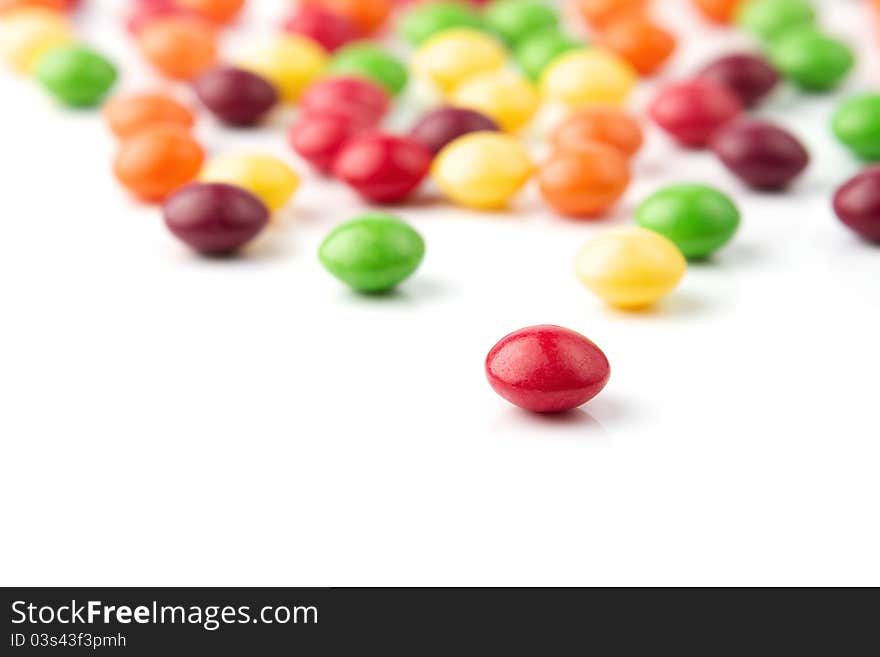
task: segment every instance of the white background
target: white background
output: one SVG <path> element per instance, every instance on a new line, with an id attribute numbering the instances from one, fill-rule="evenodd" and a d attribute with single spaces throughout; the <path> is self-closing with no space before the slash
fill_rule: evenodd
<path id="1" fill-rule="evenodd" d="M 304 185 L 282 221 L 237 261 L 206 261 L 192 255 L 166 233 L 156 209 L 130 201 L 109 175 L 114 144 L 95 113 L 58 110 L 31 82 L 1 73 L 0 176 L 2 183 L 0 275 L 1 581 L 11 585 L 703 585 L 880 584 L 878 380 L 880 376 L 880 252 L 844 230 L 829 211 L 830 194 L 858 165 L 829 137 L 827 123 L 838 96 L 803 96 L 786 87 L 762 110 L 803 136 L 815 157 L 813 168 L 787 195 L 755 194 L 744 189 L 707 153 L 679 151 L 654 131 L 636 165 L 636 181 L 611 218 L 597 223 L 552 217 L 533 188 L 521 196 L 510 213 L 488 215 L 457 210 L 427 189 L 416 202 L 398 210 L 425 235 L 429 252 L 421 270 L 392 298 L 358 298 L 321 269 L 314 254 L 331 227 L 364 209 L 350 191 L 313 178 L 284 145 L 285 116 L 259 131 L 226 131 L 203 118 L 198 131 L 210 151 L 251 150 L 283 155 L 305 175 Z M 692 266 L 680 289 L 653 311 L 635 314 L 606 309 L 578 284 L 571 259 L 583 243 L 607 226 L 627 223 L 638 201 L 664 183 L 687 180 L 709 182 L 734 195 L 745 218 L 735 242 L 709 263 Z M 614 370 L 606 392 L 582 410 L 559 417 L 529 416 L 498 398 L 483 379 L 483 358 L 495 342 L 511 330 L 537 323 L 557 323 L 585 333 L 605 350 Z M 712 56 L 749 43 L 740 35 L 707 27 L 677 0 L 658 0 L 659 14 L 685 42 L 663 78 L 682 77 Z M 823 22 L 861 49 L 859 69 L 842 92 L 880 86 L 880 50 L 866 2 L 823 2 Z M 118 2 L 94 0 L 79 24 L 84 36 L 113 55 L 124 73 L 120 89 L 142 89 L 154 83 L 119 28 Z M 226 49 L 268 33 L 282 2 L 258 1 Z M 411 122 L 415 99 L 392 120 L 399 126 Z M 651 83 L 632 100 L 640 112 Z"/>

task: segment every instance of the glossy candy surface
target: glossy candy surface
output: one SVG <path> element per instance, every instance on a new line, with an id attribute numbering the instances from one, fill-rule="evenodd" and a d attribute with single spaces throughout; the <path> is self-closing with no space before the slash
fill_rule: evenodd
<path id="1" fill-rule="evenodd" d="M 614 205 L 626 190 L 630 181 L 630 171 L 625 155 L 613 147 L 602 143 L 584 144 L 577 150 L 562 150 L 552 154 L 541 166 L 537 177 L 543 198 L 555 211 L 566 216 L 590 218 L 602 215 Z"/>
<path id="2" fill-rule="evenodd" d="M 486 7 L 484 15 L 487 26 L 513 47 L 517 45 L 530 35 L 544 30 L 557 28 L 559 24 L 559 18 L 555 10 L 547 3 L 542 0 L 495 0 Z"/>
<path id="3" fill-rule="evenodd" d="M 196 177 L 204 160 L 204 152 L 186 128 L 173 125 L 156 125 L 141 130 L 122 142 L 114 162 L 114 175 L 131 193 L 145 201 L 160 201 Z"/>
<path id="4" fill-rule="evenodd" d="M 812 27 L 803 27 L 787 31 L 774 42 L 770 52 L 771 61 L 781 74 L 805 91 L 827 91 L 834 88 L 846 77 L 853 67 L 855 60 L 851 49 L 842 40 L 826 35 Z"/>
<path id="5" fill-rule="evenodd" d="M 764 57 L 747 53 L 735 53 L 720 57 L 707 65 L 698 74 L 698 78 L 726 87 L 739 97 L 744 106 L 749 107 L 753 106 L 770 94 L 778 84 L 780 75 Z"/>
<path id="6" fill-rule="evenodd" d="M 601 48 L 592 47 L 571 51 L 560 56 L 545 70 L 541 82 L 541 89 L 545 97 L 573 106 L 596 104 L 619 105 L 627 99 L 637 80 L 637 73 L 631 65 L 617 55 Z"/>
<path id="7" fill-rule="evenodd" d="M 277 211 L 287 204 L 298 188 L 300 180 L 297 174 L 283 161 L 273 156 L 261 155 L 228 154 L 214 158 L 207 163 L 199 176 L 200 181 L 225 183 L 237 186 L 249 191 L 261 199 L 271 212 Z"/>
<path id="8" fill-rule="evenodd" d="M 420 265 L 425 253 L 425 244 L 418 232 L 409 225 L 396 217 L 383 213 L 369 213 L 336 227 L 324 240 L 319 251 L 319 258 L 324 267 L 336 277 L 357 291 L 365 293 L 380 293 L 389 291 L 411 276 Z"/>
<path id="9" fill-rule="evenodd" d="M 794 27 L 812 24 L 815 20 L 815 10 L 809 0 L 744 0 L 736 12 L 736 21 L 743 28 L 758 37 L 767 41 L 772 41 L 788 30 Z"/>
<path id="10" fill-rule="evenodd" d="M 675 244 L 687 259 L 701 259 L 706 258 L 729 242 L 737 231 L 740 221 L 740 213 L 730 198 L 712 187 L 699 184 L 676 184 L 664 188 L 653 194 L 640 204 L 636 211 L 635 220 L 639 226 L 662 235 Z"/>
<path id="11" fill-rule="evenodd" d="M 329 72 L 340 75 L 349 75 L 362 76 L 381 84 L 391 95 L 396 95 L 402 92 L 408 83 L 408 73 L 406 68 L 397 57 L 378 46 L 371 43 L 362 42 L 350 45 L 338 51 L 333 58 L 329 67 Z"/>
<path id="12" fill-rule="evenodd" d="M 838 107 L 833 116 L 832 123 L 832 129 L 838 140 L 853 152 L 857 156 L 865 160 L 880 160 L 880 93 L 867 93 L 855 96 L 846 100 Z"/>
<path id="13" fill-rule="evenodd" d="M 478 73 L 498 70 L 504 65 L 507 56 L 503 46 L 497 39 L 480 31 L 470 28 L 454 28 L 437 34 L 426 41 L 414 54 L 411 65 L 416 75 L 431 82 L 444 93 L 448 93 L 469 77 Z"/>
<path id="14" fill-rule="evenodd" d="M 297 34 L 310 38 L 322 46 L 326 51 L 331 53 L 361 37 L 361 32 L 355 23 L 345 17 L 320 7 L 310 6 L 299 7 L 296 12 L 283 22 L 282 29 L 291 34 Z"/>
<path id="15" fill-rule="evenodd" d="M 546 70 L 558 57 L 566 53 L 583 47 L 584 43 L 555 29 L 551 29 L 532 34 L 521 40 L 516 48 L 515 57 L 517 63 L 525 75 L 534 81 L 539 81 Z"/>
<path id="16" fill-rule="evenodd" d="M 334 174 L 367 200 L 379 203 L 392 203 L 401 201 L 411 194 L 422 182 L 430 170 L 433 155 L 423 144 L 409 137 L 374 133 L 353 138 L 344 146 L 335 161 Z"/>
<path id="17" fill-rule="evenodd" d="M 650 306 L 669 293 L 676 287 L 686 272 L 687 264 L 680 250 L 668 239 L 652 231 L 637 227 L 620 227 L 607 230 L 587 244 L 576 257 L 575 264 L 576 274 L 584 286 L 610 305 L 626 309 L 638 309 Z"/>
<path id="18" fill-rule="evenodd" d="M 602 45 L 619 55 L 631 64 L 641 75 L 650 75 L 661 69 L 676 50 L 676 39 L 670 32 L 646 16 L 639 14 L 627 14 L 611 21 L 603 28 L 599 40 Z"/>
<path id="19" fill-rule="evenodd" d="M 808 166 L 810 159 L 808 152 L 799 139 L 785 129 L 765 121 L 752 119 L 735 121 L 723 127 L 712 137 L 711 148 L 726 167 L 751 187 L 770 190 L 784 188 L 802 173 Z"/>
<path id="20" fill-rule="evenodd" d="M 492 132 L 476 132 L 457 139 L 445 147 L 436 158 L 432 172 L 433 179 L 446 196 L 458 204 L 475 209 L 492 210 L 504 208 L 526 183 L 534 171 L 534 166 L 528 153 L 519 141 L 508 135 Z"/>
<path id="21" fill-rule="evenodd" d="M 416 46 L 420 45 L 436 34 L 448 29 L 464 27 L 479 29 L 483 24 L 481 16 L 471 7 L 467 3 L 460 0 L 442 0 L 416 4 L 407 11 L 400 24 L 400 31 L 404 38 L 411 44 Z"/>
<path id="22" fill-rule="evenodd" d="M 189 80 L 215 65 L 217 58 L 216 30 L 203 20 L 186 17 L 172 16 L 149 21 L 138 33 L 137 38 L 142 54 L 159 72 L 172 79 Z"/>
<path id="23" fill-rule="evenodd" d="M 296 153 L 324 174 L 332 173 L 337 157 L 347 143 L 353 138 L 369 129 L 368 125 L 353 119 L 349 114 L 326 110 L 307 113 L 292 125 L 287 139 Z"/>
<path id="24" fill-rule="evenodd" d="M 62 103 L 71 107 L 92 107 L 100 103 L 117 80 L 117 72 L 115 66 L 102 55 L 84 46 L 78 45 L 62 45 L 48 51 L 36 62 L 34 74 L 41 84 Z"/>
<path id="25" fill-rule="evenodd" d="M 154 92 L 118 95 L 105 104 L 102 111 L 109 128 L 118 139 L 127 138 L 147 127 L 166 124 L 177 125 L 185 129 L 192 128 L 195 122 L 193 114 L 185 105 L 168 95 Z"/>
<path id="26" fill-rule="evenodd" d="M 874 166 L 866 169 L 845 183 L 836 193 L 833 200 L 834 210 L 841 222 L 864 239 L 873 242 L 880 242 L 880 166 Z"/>
<path id="27" fill-rule="evenodd" d="M 304 113 L 326 111 L 348 114 L 359 121 L 378 123 L 390 108 L 390 97 L 387 91 L 378 83 L 358 77 L 348 76 L 335 76 L 317 81 L 306 89 L 300 100 L 300 108 Z"/>
<path id="28" fill-rule="evenodd" d="M 517 73 L 510 71 L 497 71 L 474 75 L 459 86 L 450 97 L 454 105 L 480 112 L 491 118 L 505 131 L 515 133 L 524 128 L 534 116 L 540 104 L 540 98 L 532 83 Z"/>
<path id="29" fill-rule="evenodd" d="M 486 131 L 499 131 L 500 127 L 493 120 L 481 113 L 473 110 L 455 107 L 442 107 L 431 111 L 420 119 L 410 132 L 410 136 L 425 145 L 432 153 L 437 154 L 450 143 L 456 139 L 470 133 Z"/>
<path id="30" fill-rule="evenodd" d="M 722 126 L 737 117 L 743 110 L 742 104 L 738 97 L 726 88 L 717 84 L 701 80 L 695 80 L 690 82 L 674 83 L 662 89 L 650 105 L 649 112 L 654 121 L 681 144 L 690 147 L 700 147 L 708 144 L 714 132 Z"/>
<path id="31" fill-rule="evenodd" d="M 279 102 L 279 95 L 275 87 L 263 77 L 247 70 L 233 67 L 220 67 L 201 74 L 193 83 L 193 88 L 200 101 L 220 120 L 231 125 L 244 126 L 256 124 Z"/>
<path id="32" fill-rule="evenodd" d="M 295 102 L 300 96 L 303 90 L 323 72 L 327 64 L 327 55 L 321 46 L 309 38 L 295 34 L 288 34 L 258 44 L 241 58 L 237 64 L 241 67 L 259 74 L 273 84 L 285 102 Z"/>
<path id="33" fill-rule="evenodd" d="M 548 140 L 554 148 L 564 150 L 577 150 L 583 147 L 589 147 L 596 142 L 612 146 L 628 157 L 634 156 L 640 149 L 643 143 L 643 134 L 641 128 L 635 119 L 621 110 L 608 107 L 587 107 L 574 111 L 552 130 Z"/>
<path id="34" fill-rule="evenodd" d="M 604 353 L 591 341 L 579 333 L 557 326 L 544 325 L 523 328 L 502 338 L 490 351 L 485 362 L 486 376 L 491 386 L 500 396 L 516 406 L 532 412 L 545 413 L 563 412 L 579 407 L 594 398 L 604 389 L 610 377 L 610 365 Z"/>
<path id="35" fill-rule="evenodd" d="M 260 199 L 244 189 L 231 185 L 212 183 L 194 183 L 184 187 L 167 199 L 163 207 L 163 216 L 166 226 L 175 236 L 200 253 L 215 255 L 229 254 L 239 249 L 261 232 L 269 221 L 269 211 Z"/>

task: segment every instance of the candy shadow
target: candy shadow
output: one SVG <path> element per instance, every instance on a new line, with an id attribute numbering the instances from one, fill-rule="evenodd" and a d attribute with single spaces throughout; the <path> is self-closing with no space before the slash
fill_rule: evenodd
<path id="1" fill-rule="evenodd" d="M 606 307 L 607 312 L 617 317 L 648 318 L 655 318 L 660 319 L 674 317 L 697 316 L 703 314 L 711 308 L 711 304 L 704 298 L 688 292 L 676 292 L 654 304 L 646 307 L 629 309 L 625 308 Z"/>
<path id="2" fill-rule="evenodd" d="M 445 280 L 440 280 L 422 276 L 413 279 L 404 283 L 399 287 L 384 292 L 366 293 L 349 289 L 345 294 L 346 299 L 350 302 L 366 304 L 415 305 L 427 301 L 431 301 L 448 297 L 452 294 L 452 289 Z"/>
<path id="3" fill-rule="evenodd" d="M 603 425 L 592 415 L 582 407 L 561 413 L 543 414 L 530 412 L 516 407 L 510 407 L 500 414 L 493 427 L 498 431 L 507 435 L 527 433 L 531 437 L 541 439 L 549 437 L 560 438 L 571 438 L 601 440 L 607 439 L 607 433 Z"/>

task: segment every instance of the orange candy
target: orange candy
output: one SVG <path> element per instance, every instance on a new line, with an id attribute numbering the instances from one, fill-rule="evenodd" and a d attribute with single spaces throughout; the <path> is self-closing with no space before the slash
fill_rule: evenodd
<path id="1" fill-rule="evenodd" d="M 304 0 L 302 4 L 306 6 L 317 7 L 347 18 L 360 28 L 366 35 L 378 30 L 387 20 L 394 8 L 395 0 Z"/>
<path id="2" fill-rule="evenodd" d="M 105 104 L 103 111 L 104 119 L 115 136 L 121 139 L 130 137 L 144 128 L 156 125 L 171 124 L 187 129 L 194 125 L 194 117 L 190 110 L 172 97 L 159 93 L 139 93 L 115 97 Z"/>
<path id="3" fill-rule="evenodd" d="M 35 7 L 51 9 L 61 12 L 71 9 L 75 6 L 74 0 L 0 0 L 0 13 L 14 9 Z"/>
<path id="4" fill-rule="evenodd" d="M 179 126 L 161 125 L 146 128 L 122 142 L 114 164 L 114 173 L 119 182 L 140 199 L 152 202 L 162 201 L 173 192 L 195 178 L 200 171 L 204 158 L 204 151 L 187 130 Z"/>
<path id="5" fill-rule="evenodd" d="M 174 16 L 152 20 L 144 26 L 138 34 L 138 41 L 144 57 L 155 67 L 166 76 L 174 79 L 189 80 L 213 66 L 217 59 L 216 33 L 214 28 L 205 21 L 192 18 Z"/>
<path id="6" fill-rule="evenodd" d="M 692 0 L 695 7 L 708 19 L 720 23 L 729 23 L 733 20 L 736 10 L 743 0 Z"/>
<path id="7" fill-rule="evenodd" d="M 245 4 L 244 0 L 175 0 L 175 4 L 182 8 L 193 12 L 216 23 L 227 23 L 235 19 Z"/>
<path id="8" fill-rule="evenodd" d="M 612 20 L 623 15 L 643 11 L 649 5 L 649 0 L 574 0 L 575 6 L 585 21 L 592 27 L 600 28 Z"/>
<path id="9" fill-rule="evenodd" d="M 552 131 L 549 137 L 550 142 L 557 150 L 579 150 L 585 147 L 588 151 L 597 142 L 612 146 L 629 158 L 634 156 L 643 144 L 643 133 L 636 120 L 619 109 L 607 107 L 586 107 L 571 114 Z"/>
<path id="10" fill-rule="evenodd" d="M 639 14 L 627 14 L 614 19 L 604 26 L 599 38 L 599 42 L 628 61 L 641 75 L 648 75 L 657 71 L 675 51 L 676 41 L 673 35 L 647 17 Z"/>
<path id="11" fill-rule="evenodd" d="M 587 218 L 599 216 L 613 206 L 624 193 L 630 182 L 630 173 L 627 160 L 621 152 L 610 146 L 598 142 L 591 145 L 584 144 L 576 151 L 557 151 L 541 166 L 538 177 L 541 193 L 548 204 L 558 213 L 569 216 Z"/>

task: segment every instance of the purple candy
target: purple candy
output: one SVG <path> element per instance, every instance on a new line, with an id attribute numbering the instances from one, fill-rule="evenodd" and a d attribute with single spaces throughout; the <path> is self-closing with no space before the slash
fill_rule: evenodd
<path id="1" fill-rule="evenodd" d="M 163 215 L 166 225 L 173 234 L 195 250 L 204 254 L 221 255 L 234 252 L 256 236 L 268 223 L 270 216 L 269 211 L 260 199 L 246 190 L 232 185 L 216 183 L 195 183 L 182 188 L 168 199 L 163 206 Z"/>
<path id="2" fill-rule="evenodd" d="M 473 132 L 484 131 L 500 131 L 499 126 L 493 120 L 478 112 L 469 109 L 450 107 L 443 107 L 427 113 L 414 127 L 410 132 L 410 136 L 425 145 L 435 155 L 451 142 L 460 137 Z"/>
<path id="3" fill-rule="evenodd" d="M 194 89 L 198 97 L 207 108 L 222 121 L 230 125 L 244 126 L 256 124 L 278 102 L 279 98 L 276 88 L 264 78 L 252 72 L 232 67 L 223 67 L 207 71 L 195 80 Z"/>
<path id="4" fill-rule="evenodd" d="M 804 171 L 808 165 L 810 158 L 808 152 L 797 138 L 786 130 L 767 122 L 748 119 L 733 122 L 721 128 L 713 137 L 710 146 L 713 151 L 730 170 L 750 186 L 760 189 L 779 189 L 784 187 Z"/>
<path id="5" fill-rule="evenodd" d="M 711 63 L 700 71 L 697 77 L 726 87 L 738 96 L 745 106 L 752 106 L 765 97 L 775 88 L 780 78 L 779 73 L 763 58 L 756 55 L 743 53 L 724 56 Z"/>
<path id="6" fill-rule="evenodd" d="M 835 194 L 833 203 L 834 211 L 842 222 L 852 230 L 866 240 L 880 243 L 880 166 L 873 166 L 864 170 L 844 184 Z"/>

